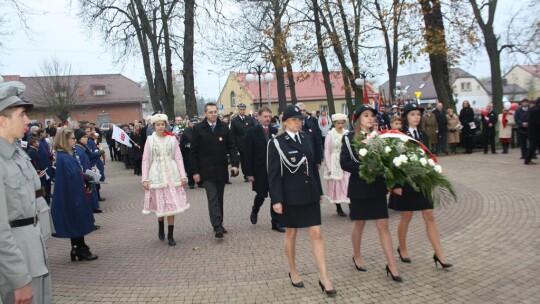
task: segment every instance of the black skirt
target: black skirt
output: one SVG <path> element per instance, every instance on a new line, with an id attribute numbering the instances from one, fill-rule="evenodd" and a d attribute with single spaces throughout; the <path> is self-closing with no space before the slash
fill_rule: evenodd
<path id="1" fill-rule="evenodd" d="M 301 228 L 314 226 L 321 225 L 321 210 L 319 201 L 314 203 L 305 205 L 289 205 L 283 204 L 283 213 L 279 215 L 279 219 L 281 227 L 290 228 Z"/>
<path id="2" fill-rule="evenodd" d="M 388 218 L 388 214 L 387 201 L 386 194 L 376 198 L 370 199 L 351 199 L 350 208 L 350 220 L 372 220 Z"/>
<path id="3" fill-rule="evenodd" d="M 394 195 L 394 210 L 399 211 L 419 211 L 424 210 L 433 209 L 432 205 L 426 197 L 420 192 L 416 191 L 411 187 L 409 185 L 405 185 L 402 189 L 402 195 Z"/>

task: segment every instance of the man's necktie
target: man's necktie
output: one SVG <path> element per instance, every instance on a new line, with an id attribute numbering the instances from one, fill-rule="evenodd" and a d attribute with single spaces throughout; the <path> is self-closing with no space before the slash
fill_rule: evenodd
<path id="1" fill-rule="evenodd" d="M 300 144 L 301 143 L 298 135 L 299 134 L 295 134 L 295 141 Z"/>
<path id="2" fill-rule="evenodd" d="M 414 138 L 417 140 L 419 140 L 419 135 L 417 130 L 414 130 Z"/>
<path id="3" fill-rule="evenodd" d="M 268 128 L 264 127 L 266 128 L 263 128 L 264 132 L 266 137 L 268 138 Z"/>
<path id="4" fill-rule="evenodd" d="M 213 123 L 211 126 L 210 124 L 212 132 L 214 132 L 215 126 Z"/>

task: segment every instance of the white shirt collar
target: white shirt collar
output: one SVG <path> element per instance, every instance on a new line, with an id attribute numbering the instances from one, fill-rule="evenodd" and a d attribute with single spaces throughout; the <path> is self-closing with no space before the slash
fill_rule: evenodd
<path id="1" fill-rule="evenodd" d="M 414 134 L 414 131 L 418 130 L 416 129 L 418 128 L 413 128 L 409 127 L 408 129 L 411 134 Z"/>
<path id="2" fill-rule="evenodd" d="M 294 140 L 296 140 L 296 135 L 298 135 L 298 131 L 297 133 L 295 133 L 291 132 L 287 130 L 286 129 L 287 134 Z M 298 136 L 299 141 L 300 139 L 300 137 Z"/>

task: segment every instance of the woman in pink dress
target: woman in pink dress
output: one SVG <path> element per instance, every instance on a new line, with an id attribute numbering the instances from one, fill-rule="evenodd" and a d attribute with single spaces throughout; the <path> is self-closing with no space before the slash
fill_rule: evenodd
<path id="1" fill-rule="evenodd" d="M 347 121 L 347 117 L 345 114 L 337 113 L 331 116 L 334 128 L 328 132 L 325 138 L 325 171 L 323 177 L 327 182 L 327 196 L 330 203 L 336 204 L 337 214 L 340 216 L 346 216 L 341 207 L 341 203 L 349 204 L 350 202 L 347 193 L 348 184 L 350 173 L 343 171 L 340 165 L 340 156 L 343 136 L 349 132 L 344 127 Z"/>
<path id="2" fill-rule="evenodd" d="M 142 185 L 145 192 L 145 196 L 143 214 L 155 213 L 158 218 L 159 229 L 158 236 L 160 240 L 165 240 L 164 227 L 164 218 L 167 217 L 168 227 L 168 232 L 167 239 L 170 246 L 176 245 L 173 235 L 174 225 L 174 215 L 183 212 L 191 206 L 187 203 L 186 194 L 183 187 L 188 181 L 185 169 L 183 165 L 183 160 L 178 143 L 173 133 L 164 131 L 169 120 L 165 114 L 155 114 L 151 119 L 154 132 L 147 140 L 144 149 L 142 164 Z"/>

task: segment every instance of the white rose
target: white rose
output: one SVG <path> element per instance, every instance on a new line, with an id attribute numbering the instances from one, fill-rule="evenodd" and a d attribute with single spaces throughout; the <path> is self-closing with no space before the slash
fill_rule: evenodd
<path id="1" fill-rule="evenodd" d="M 367 149 L 363 148 L 359 150 L 359 155 L 363 157 L 367 154 L 368 150 L 367 152 Z"/>
<path id="2" fill-rule="evenodd" d="M 406 163 L 408 161 L 408 157 L 405 155 L 403 154 L 399 156 L 399 158 L 402 163 Z"/>
<path id="3" fill-rule="evenodd" d="M 434 159 L 428 159 L 428 164 L 432 166 L 435 166 L 436 165 L 434 161 L 432 160 Z"/>
<path id="4" fill-rule="evenodd" d="M 390 153 L 392 150 L 390 147 L 386 146 L 385 147 L 385 151 L 386 153 Z"/>
<path id="5" fill-rule="evenodd" d="M 377 131 L 372 131 L 371 134 L 372 137 L 375 137 L 379 135 Z"/>
<path id="6" fill-rule="evenodd" d="M 425 158 L 422 158 L 418 161 L 424 166 L 426 166 L 428 162 L 427 161 Z"/>
<path id="7" fill-rule="evenodd" d="M 420 148 L 420 149 L 417 150 L 419 151 L 421 155 L 425 155 L 425 151 L 424 150 Z"/>
<path id="8" fill-rule="evenodd" d="M 402 163 L 401 159 L 399 157 L 395 157 L 393 160 L 393 162 L 396 167 L 400 167 Z"/>
<path id="9" fill-rule="evenodd" d="M 442 167 L 439 165 L 435 165 L 434 168 L 434 170 L 438 173 L 442 173 Z"/>
<path id="10" fill-rule="evenodd" d="M 413 155 L 409 157 L 411 161 L 418 161 L 418 156 L 417 156 L 413 154 Z"/>

